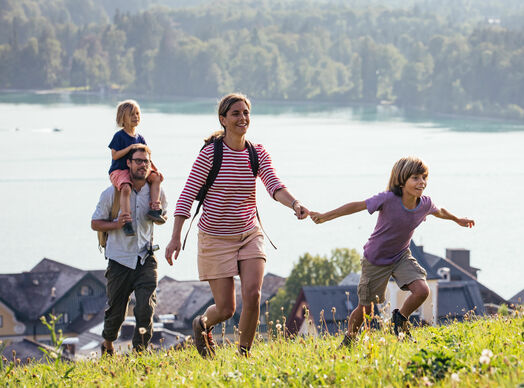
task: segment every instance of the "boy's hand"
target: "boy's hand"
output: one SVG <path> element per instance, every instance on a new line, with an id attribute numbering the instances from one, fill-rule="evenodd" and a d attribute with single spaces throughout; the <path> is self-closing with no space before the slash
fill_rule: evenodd
<path id="1" fill-rule="evenodd" d="M 325 221 L 324 214 L 322 213 L 314 212 L 310 212 L 309 214 L 312 220 L 317 224 L 323 223 Z"/>
<path id="2" fill-rule="evenodd" d="M 476 221 L 465 218 L 460 218 L 456 220 L 456 223 L 463 227 L 467 227 L 472 228 L 475 224 L 475 222 Z"/>

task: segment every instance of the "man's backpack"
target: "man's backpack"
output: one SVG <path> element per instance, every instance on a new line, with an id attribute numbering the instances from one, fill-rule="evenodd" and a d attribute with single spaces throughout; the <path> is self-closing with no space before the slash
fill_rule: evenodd
<path id="1" fill-rule="evenodd" d="M 120 192 L 115 188 L 114 192 L 114 196 L 113 200 L 110 215 L 110 219 L 108 220 L 112 221 L 116 218 L 117 218 L 120 208 Z M 100 251 L 101 253 L 103 248 L 105 251 L 108 236 L 108 232 L 97 231 L 98 243 L 98 247 Z"/>
<path id="2" fill-rule="evenodd" d="M 186 241 L 193 222 L 200 210 L 208 191 L 213 184 L 220 170 L 223 157 L 223 136 L 219 136 L 213 137 L 201 148 L 201 151 L 212 142 L 214 145 L 213 161 L 212 166 L 205 183 L 204 184 L 199 191 L 195 199 L 198 203 L 196 210 L 185 236 L 182 248 L 183 250 L 185 247 Z M 259 168 L 259 161 L 258 154 L 254 145 L 250 141 L 246 140 L 246 147 L 248 150 L 250 165 L 253 174 L 255 178 L 257 177 Z M 270 239 L 267 235 L 262 225 L 258 211 L 256 207 L 256 214 L 261 228 L 264 233 L 273 247 L 277 249 Z"/>

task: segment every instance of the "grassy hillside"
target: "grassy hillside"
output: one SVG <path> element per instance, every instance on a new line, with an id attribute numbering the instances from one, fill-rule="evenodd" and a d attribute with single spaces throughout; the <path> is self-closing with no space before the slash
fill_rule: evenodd
<path id="1" fill-rule="evenodd" d="M 220 348 L 214 360 L 202 360 L 192 347 L 183 350 L 85 360 L 74 365 L 62 362 L 12 367 L 5 359 L 0 371 L 0 387 L 21 386 L 104 386 L 135 386 L 158 387 L 181 386 L 278 386 L 353 386 L 382 387 L 431 386 L 462 387 L 518 387 L 524 385 L 524 318 L 521 311 L 509 316 L 486 319 L 471 318 L 463 323 L 454 323 L 448 326 L 419 328 L 413 331 L 415 341 L 398 339 L 385 330 L 363 332 L 353 349 L 336 350 L 341 338 L 329 336 L 316 338 L 284 339 L 281 331 L 276 332 L 273 341 L 255 343 L 251 358 L 245 359 L 238 357 L 233 344 Z"/>

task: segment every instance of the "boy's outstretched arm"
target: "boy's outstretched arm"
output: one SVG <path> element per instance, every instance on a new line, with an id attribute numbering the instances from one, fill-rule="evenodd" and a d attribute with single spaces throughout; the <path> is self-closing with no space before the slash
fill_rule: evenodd
<path id="1" fill-rule="evenodd" d="M 451 220 L 455 222 L 459 225 L 465 227 L 472 227 L 475 225 L 475 221 L 467 218 L 459 218 L 452 214 L 444 208 L 440 208 L 437 212 L 432 213 L 433 216 L 443 219 Z"/>
<path id="2" fill-rule="evenodd" d="M 366 209 L 366 201 L 360 201 L 358 202 L 354 202 L 348 203 L 340 207 L 327 212 L 326 213 L 310 212 L 310 216 L 313 221 L 318 224 L 327 221 L 337 218 L 341 216 L 349 215 Z"/>

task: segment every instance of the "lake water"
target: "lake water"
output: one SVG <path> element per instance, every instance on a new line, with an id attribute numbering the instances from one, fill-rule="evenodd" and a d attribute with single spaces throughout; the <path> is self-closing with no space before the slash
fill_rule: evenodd
<path id="1" fill-rule="evenodd" d="M 255 101 L 248 138 L 265 145 L 272 156 L 277 173 L 297 198 L 313 210 L 325 211 L 350 201 L 362 200 L 385 189 L 392 165 L 401 155 L 421 156 L 430 166 L 429 184 L 425 192 L 439 205 L 458 215 L 474 218 L 477 224 L 473 229 L 460 228 L 454 223 L 431 217 L 415 231 L 414 241 L 430 253 L 444 257 L 446 247 L 471 249 L 471 265 L 480 268 L 479 281 L 508 299 L 524 287 L 523 241 L 524 231 L 520 201 L 524 196 L 524 125 L 468 119 L 418 117 L 408 117 L 392 107 L 349 108 L 330 105 L 300 104 L 271 104 Z M 96 234 L 90 228 L 90 219 L 101 191 L 110 184 L 106 173 L 111 159 L 107 146 L 115 130 L 114 121 L 116 100 L 90 96 L 1 94 L 0 99 L 0 132 L 3 144 L 0 159 L 4 172 L 0 178 L 0 188 L 2 195 L 0 273 L 14 273 L 28 270 L 45 257 L 84 269 L 103 269 L 107 263 L 97 249 Z M 142 121 L 139 128 L 153 150 L 153 159 L 165 177 L 164 188 L 168 196 L 171 213 L 204 137 L 218 127 L 214 100 L 142 101 Z M 265 228 L 279 250 L 267 246 L 268 260 L 267 271 L 286 276 L 302 253 L 327 254 L 336 247 L 362 248 L 373 229 L 377 217 L 363 212 L 317 226 L 311 220 L 297 221 L 290 210 L 272 200 L 258 181 L 259 208 Z M 161 245 L 159 272 L 180 280 L 197 278 L 196 255 L 197 227 L 191 231 L 187 247 L 172 268 L 164 261 L 163 252 L 171 233 L 172 217 L 165 226 L 156 229 L 156 242 Z"/>

